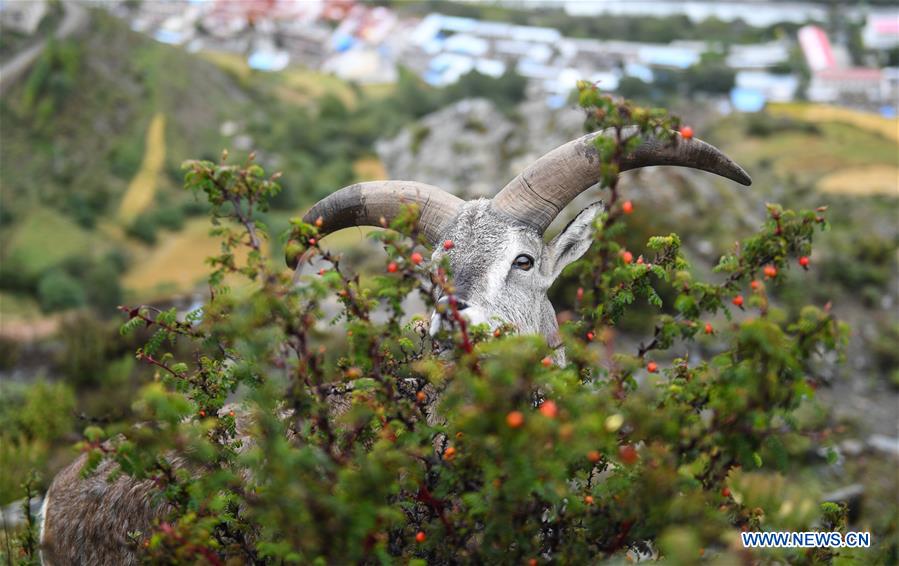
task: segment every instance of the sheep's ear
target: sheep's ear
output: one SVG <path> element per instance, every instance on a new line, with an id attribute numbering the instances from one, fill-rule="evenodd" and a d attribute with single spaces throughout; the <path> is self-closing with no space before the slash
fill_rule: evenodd
<path id="1" fill-rule="evenodd" d="M 593 228 L 595 219 L 605 208 L 601 201 L 592 204 L 580 212 L 549 244 L 548 257 L 551 268 L 551 275 L 554 280 L 567 265 L 577 260 L 585 253 L 592 243 Z"/>

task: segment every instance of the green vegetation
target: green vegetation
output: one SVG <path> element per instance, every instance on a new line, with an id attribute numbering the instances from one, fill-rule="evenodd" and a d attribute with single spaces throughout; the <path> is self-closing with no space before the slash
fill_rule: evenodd
<path id="1" fill-rule="evenodd" d="M 471 73 L 447 90 L 430 88 L 411 72 L 403 71 L 396 89 L 371 94 L 337 79 L 296 68 L 283 75 L 263 75 L 228 57 L 209 57 L 225 69 L 142 37 L 103 12 L 95 11 L 91 37 L 80 43 L 52 44 L 24 82 L 0 103 L 0 118 L 4 123 L 4 142 L 0 148 L 0 183 L 4 188 L 0 235 L 10 238 L 1 253 L 0 289 L 37 294 L 38 281 L 61 263 L 94 262 L 113 249 L 123 256 L 143 256 L 140 244 L 152 247 L 163 241 L 160 229 L 181 231 L 187 216 L 205 212 L 204 206 L 177 190 L 181 182 L 178 157 L 192 152 L 212 156 L 234 141 L 219 132 L 222 122 L 236 122 L 240 134 L 249 136 L 262 161 L 291 172 L 283 181 L 284 189 L 272 204 L 278 210 L 294 212 L 330 192 L 355 180 L 354 163 L 371 158 L 375 139 L 392 134 L 414 120 L 460 98 L 484 96 L 509 109 L 523 97 L 523 79 L 511 72 L 498 79 Z M 40 300 L 45 307 L 56 309 L 84 303 L 83 294 L 74 291 L 70 275 L 54 274 L 50 281 L 55 292 L 65 280 L 66 300 Z M 275 237 L 272 253 L 280 256 L 280 241 Z M 93 282 L 78 280 L 79 286 L 87 290 Z M 111 300 L 102 303 L 106 313 Z"/>
<path id="2" fill-rule="evenodd" d="M 210 198 L 223 246 L 211 262 L 214 298 L 181 322 L 175 309 L 133 308 L 121 330 L 153 332 L 136 356 L 158 370 L 158 379 L 143 389 L 135 407 L 145 427 L 90 426 L 81 447 L 91 451 L 90 466 L 112 457 L 128 476 L 151 479 L 173 510 L 163 521 L 134 536 L 141 553 L 151 562 L 214 560 L 322 562 L 498 562 L 619 560 L 650 542 L 667 559 L 690 564 L 701 555 L 727 563 L 741 557 L 729 542 L 742 530 L 847 529 L 846 508 L 838 504 L 817 505 L 820 486 L 804 475 L 806 456 L 817 448 L 809 439 L 831 434 L 827 418 L 803 419 L 796 409 L 812 406 L 817 379 L 807 369 L 823 351 L 840 351 L 847 331 L 827 310 L 809 305 L 792 315 L 771 305 L 766 287 L 750 289 L 749 282 L 764 275 L 773 289 L 785 281 L 790 263 L 811 253 L 811 240 L 823 225 L 814 210 L 795 212 L 770 204 L 763 228 L 718 262 L 719 282 L 706 282 L 692 271 L 676 234 L 650 237 L 651 265 L 626 260 L 619 239 L 629 226 L 615 175 L 606 175 L 611 207 L 596 227 L 593 248 L 571 268 L 583 288 L 575 317 L 561 329 L 570 361 L 561 368 L 549 363 L 550 348 L 540 339 L 457 324 L 441 338 L 453 349 L 450 359 L 434 354 L 413 328 L 402 324 L 401 300 L 411 292 L 431 296 L 431 285 L 450 286 L 451 279 L 419 277 L 430 267 L 407 260 L 418 243 L 402 235 L 414 228 L 415 209 L 394 222 L 395 232 L 378 232 L 390 259 L 403 267 L 365 282 L 347 275 L 338 261 L 297 287 L 262 255 L 263 228 L 252 217 L 281 187 L 254 162 L 231 166 L 224 160 L 189 162 L 188 186 Z M 636 113 L 585 87 L 580 102 L 591 111 L 602 109 L 606 126 L 621 127 L 633 115 L 646 135 L 668 131 L 672 123 L 664 114 Z M 614 329 L 636 300 L 653 305 L 655 328 L 635 353 L 613 341 Z M 758 550 L 752 557 L 768 561 L 826 563 L 850 558 L 851 553 L 821 548 L 809 555 L 792 550 Z M 336 294 L 342 306 L 337 329 L 314 325 L 323 302 Z M 299 247 L 318 253 L 316 227 L 295 221 L 291 235 Z M 678 353 L 706 341 L 711 333 L 725 350 L 689 361 Z M 896 549 L 876 532 L 868 560 L 886 562 Z M 254 281 L 253 291 L 237 297 L 225 287 L 228 276 Z M 615 141 L 599 146 L 606 168 L 615 171 Z M 176 454 L 200 474 L 173 473 L 169 463 Z M 703 331 L 703 320 L 723 311 L 731 322 Z M 676 294 L 667 305 L 656 289 L 676 282 Z M 241 407 L 224 405 L 238 388 L 247 391 Z M 434 402 L 441 419 L 427 419 L 425 409 Z M 390 315 L 375 323 L 375 308 Z"/>

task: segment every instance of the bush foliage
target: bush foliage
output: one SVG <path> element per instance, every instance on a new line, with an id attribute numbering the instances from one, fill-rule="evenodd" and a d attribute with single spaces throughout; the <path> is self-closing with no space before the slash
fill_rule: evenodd
<path id="1" fill-rule="evenodd" d="M 673 562 L 691 564 L 704 557 L 733 562 L 746 552 L 739 545 L 740 530 L 797 530 L 846 528 L 840 505 L 820 506 L 815 488 L 795 483 L 796 459 L 820 437 L 795 411 L 813 398 L 823 353 L 841 350 L 847 331 L 825 307 L 807 305 L 794 317 L 770 303 L 767 288 L 779 285 L 800 257 L 809 256 L 814 232 L 826 227 L 823 210 L 791 211 L 769 204 L 766 224 L 719 259 L 714 282 L 701 279 L 687 261 L 676 233 L 651 237 L 641 256 L 621 246 L 630 208 L 617 187 L 618 160 L 647 138 L 678 142 L 678 120 L 661 111 L 614 101 L 585 83 L 579 91 L 589 128 L 613 127 L 618 136 L 598 139 L 607 211 L 596 223 L 592 249 L 566 273 L 580 285 L 570 303 L 576 315 L 561 326 L 568 362 L 558 367 L 545 341 L 504 327 L 492 332 L 452 316 L 452 329 L 431 340 L 421 317 L 409 317 L 402 308 L 405 297 L 418 294 L 430 308 L 435 284 L 452 293 L 452 272 L 410 259 L 420 242 L 414 206 L 377 237 L 398 269 L 363 281 L 320 245 L 316 226 L 293 221 L 287 253 L 319 256 L 328 266 L 296 282 L 262 253 L 268 231 L 257 219 L 279 190 L 278 175 L 267 176 L 251 156 L 244 163 L 187 161 L 186 187 L 208 197 L 223 253 L 210 259 L 212 299 L 187 315 L 140 305 L 126 310 L 125 334 L 143 327 L 155 331 L 136 357 L 156 368 L 155 380 L 142 391 L 134 407 L 145 424 L 138 428 L 88 427 L 82 445 L 92 466 L 114 457 L 124 474 L 153 481 L 173 512 L 149 532 L 131 533 L 136 548 L 151 562 L 344 563 L 578 563 L 657 552 Z M 638 302 L 655 309 L 651 334 L 634 350 L 617 342 L 615 327 Z M 759 550 L 760 559 L 804 563 L 829 561 L 843 550 Z M 641 135 L 625 139 L 622 128 L 636 123 Z M 325 314 L 335 297 L 341 307 L 336 317 Z"/>

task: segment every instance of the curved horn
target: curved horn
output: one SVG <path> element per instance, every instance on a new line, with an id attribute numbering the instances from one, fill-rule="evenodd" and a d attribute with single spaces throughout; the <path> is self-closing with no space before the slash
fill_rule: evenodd
<path id="1" fill-rule="evenodd" d="M 536 228 L 542 234 L 563 208 L 577 196 L 600 180 L 599 156 L 593 140 L 598 136 L 614 137 L 614 129 L 610 128 L 583 136 L 545 154 L 512 180 L 492 200 L 492 207 Z M 717 174 L 747 186 L 751 184 L 751 179 L 743 169 L 715 147 L 700 140 L 678 138 L 674 144 L 654 139 L 647 139 L 631 154 L 620 161 L 620 172 L 648 166 L 669 165 L 693 168 Z M 626 139 L 638 132 L 636 125 L 622 130 L 622 138 Z"/>
<path id="2" fill-rule="evenodd" d="M 303 217 L 303 221 L 311 224 L 321 218 L 322 222 L 319 233 L 323 236 L 345 228 L 357 226 L 381 226 L 381 219 L 391 222 L 402 210 L 404 205 L 417 204 L 420 208 L 418 226 L 430 243 L 435 244 L 440 236 L 441 228 L 454 217 L 463 201 L 459 198 L 435 186 L 417 182 L 389 180 L 358 183 L 342 188 L 316 203 Z"/>

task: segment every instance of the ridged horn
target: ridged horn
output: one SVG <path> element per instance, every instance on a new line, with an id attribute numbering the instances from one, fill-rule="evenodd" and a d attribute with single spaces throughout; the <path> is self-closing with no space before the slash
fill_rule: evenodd
<path id="1" fill-rule="evenodd" d="M 321 219 L 320 235 L 324 236 L 345 228 L 359 226 L 381 226 L 382 218 L 389 224 L 408 204 L 418 204 L 420 211 L 418 227 L 432 245 L 437 243 L 442 228 L 456 215 L 463 200 L 435 186 L 412 181 L 389 180 L 358 183 L 342 188 L 316 203 L 303 217 L 303 221 L 311 224 Z M 293 261 L 291 267 L 295 269 L 297 261 Z"/>
<path id="2" fill-rule="evenodd" d="M 599 156 L 593 140 L 598 136 L 615 136 L 612 128 L 588 134 L 565 144 L 542 156 L 506 185 L 492 200 L 493 208 L 537 229 L 542 234 L 561 211 L 576 197 L 600 180 Z M 648 166 L 667 165 L 693 168 L 713 173 L 747 186 L 751 184 L 751 178 L 742 168 L 715 147 L 698 139 L 685 139 L 679 136 L 674 143 L 652 139 L 645 140 L 633 153 L 623 158 L 620 163 L 621 172 Z M 639 133 L 636 125 L 622 130 L 622 140 Z"/>

